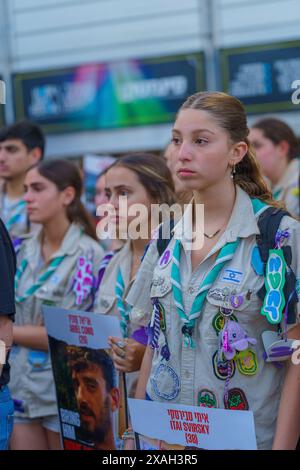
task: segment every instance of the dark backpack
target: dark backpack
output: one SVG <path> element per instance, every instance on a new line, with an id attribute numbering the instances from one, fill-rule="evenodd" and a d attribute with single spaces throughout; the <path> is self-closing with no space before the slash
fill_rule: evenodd
<path id="1" fill-rule="evenodd" d="M 257 237 L 257 244 L 264 267 L 264 276 L 266 272 L 266 265 L 269 254 L 269 250 L 275 248 L 275 237 L 283 217 L 291 215 L 285 210 L 269 207 L 258 217 L 258 225 L 260 233 Z M 288 324 L 293 324 L 296 320 L 296 304 L 298 300 L 296 290 L 296 277 L 291 267 L 292 257 L 292 251 L 289 245 L 282 247 L 282 249 L 287 265 L 284 293 L 285 298 L 288 303 Z M 174 220 L 170 220 L 170 229 L 168 237 L 163 237 L 163 228 L 162 224 L 159 228 L 157 243 L 157 250 L 160 257 L 166 249 L 173 236 Z M 263 301 L 266 294 L 266 289 L 264 284 L 263 287 L 257 292 L 258 297 Z"/>

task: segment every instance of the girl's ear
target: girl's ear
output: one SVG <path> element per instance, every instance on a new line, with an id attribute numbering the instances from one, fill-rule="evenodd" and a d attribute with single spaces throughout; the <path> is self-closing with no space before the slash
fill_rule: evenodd
<path id="1" fill-rule="evenodd" d="M 68 206 L 74 201 L 76 194 L 75 188 L 73 186 L 69 186 L 63 190 L 63 204 L 66 206 Z"/>
<path id="2" fill-rule="evenodd" d="M 283 156 L 283 157 L 287 158 L 289 154 L 290 149 L 290 145 L 289 144 L 286 140 L 282 140 L 277 146 L 278 149 L 281 157 Z"/>
<path id="3" fill-rule="evenodd" d="M 230 162 L 231 165 L 236 165 L 241 161 L 242 161 L 245 156 L 246 155 L 248 150 L 248 146 L 246 142 L 245 142 L 242 141 L 235 144 L 234 145 L 231 151 Z"/>

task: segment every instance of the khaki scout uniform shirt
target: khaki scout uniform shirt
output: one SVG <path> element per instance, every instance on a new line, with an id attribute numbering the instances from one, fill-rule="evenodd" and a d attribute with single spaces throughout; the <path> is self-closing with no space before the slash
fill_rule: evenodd
<path id="1" fill-rule="evenodd" d="M 76 296 L 72 289 L 73 278 L 77 271 L 77 261 L 80 256 L 92 253 L 93 271 L 95 277 L 100 261 L 104 253 L 98 243 L 83 233 L 81 227 L 73 223 L 66 234 L 61 247 L 51 258 L 66 255 L 55 271 L 41 287 L 33 295 L 22 302 L 16 304 L 16 325 L 43 325 L 42 305 L 46 304 L 68 309 L 84 310 L 92 303 L 91 295 L 78 307 L 75 302 Z M 38 351 L 32 351 L 27 348 L 16 345 L 13 348 L 11 356 L 11 378 L 10 387 L 13 398 L 23 401 L 24 413 L 15 412 L 17 416 L 27 418 L 43 417 L 57 414 L 57 408 L 54 381 L 51 368 L 50 354 L 40 354 L 41 360 L 37 357 L 37 365 L 34 360 L 34 355 L 38 355 Z M 40 241 L 41 231 L 34 236 L 23 242 L 18 257 L 18 265 L 24 259 L 28 260 L 28 264 L 19 282 L 16 296 L 22 296 L 29 289 L 46 269 L 40 250 Z"/>
<path id="2" fill-rule="evenodd" d="M 10 219 L 19 212 L 17 205 L 23 200 L 21 199 L 12 200 L 7 197 L 5 190 L 5 183 L 0 182 L 0 217 L 6 225 Z M 18 219 L 9 230 L 9 232 L 12 238 L 16 238 L 28 232 L 28 221 L 26 207 L 25 204 L 20 212 L 20 216 Z"/>
<path id="3" fill-rule="evenodd" d="M 123 296 L 124 302 L 134 280 L 130 280 L 130 275 L 132 260 L 131 242 L 127 241 L 123 248 L 113 256 L 107 267 L 94 303 L 94 311 L 102 314 L 113 315 L 117 316 L 121 319 L 120 315 L 116 306 L 116 300 L 115 289 L 119 267 L 121 271 L 125 287 Z M 136 310 L 129 312 L 128 337 L 131 337 L 134 332 L 148 325 L 151 317 L 152 308 L 150 307 L 146 312 Z M 134 393 L 138 376 L 138 372 L 135 372 L 126 374 L 127 380 L 127 392 L 129 396 L 134 396 Z"/>
<path id="4" fill-rule="evenodd" d="M 260 314 L 262 303 L 256 294 L 264 283 L 264 277 L 256 274 L 251 264 L 251 255 L 259 230 L 249 196 L 237 186 L 237 195 L 235 205 L 227 229 L 201 264 L 192 272 L 190 253 L 186 248 L 185 235 L 180 233 L 180 227 L 176 226 L 174 230 L 175 237 L 182 238 L 183 248 L 181 252 L 180 268 L 185 311 L 189 312 L 204 277 L 213 265 L 213 255 L 228 242 L 232 242 L 241 236 L 241 242 L 234 255 L 233 259 L 227 262 L 209 291 L 200 316 L 196 321 L 194 333 L 195 350 L 183 344 L 182 323 L 176 310 L 170 281 L 172 261 L 162 268 L 157 263 L 158 258 L 156 244 L 152 243 L 144 259 L 135 283 L 132 287 L 127 300 L 133 307 L 132 314 L 137 310 L 148 311 L 151 305 L 150 297 L 157 297 L 165 312 L 166 334 L 171 355 L 168 362 L 162 359 L 159 349 L 155 351 L 149 380 L 147 386 L 147 393 L 150 399 L 157 401 L 167 401 L 188 405 L 199 405 L 199 395 L 212 392 L 216 398 L 218 408 L 225 408 L 223 400 L 225 382 L 215 376 L 213 368 L 213 357 L 218 348 L 217 334 L 212 325 L 213 318 L 224 304 L 222 297 L 225 288 L 235 290 L 237 295 L 242 295 L 244 301 L 234 312 L 239 324 L 245 329 L 249 337 L 257 339 L 257 344 L 249 347 L 257 353 L 258 371 L 254 376 L 242 375 L 237 368 L 230 382 L 229 389 L 238 388 L 242 390 L 254 415 L 258 448 L 270 449 L 274 435 L 282 384 L 285 373 L 284 368 L 278 369 L 273 365 L 264 361 L 263 356 L 264 349 L 261 337 L 262 332 L 266 330 L 277 331 L 277 327 L 268 323 L 265 317 Z M 300 223 L 289 217 L 283 217 L 280 229 L 288 229 L 291 235 L 288 242 L 291 246 L 293 256 L 292 267 L 298 280 L 298 298 L 300 275 Z M 161 348 L 165 343 L 164 332 L 160 331 L 158 343 Z M 173 237 L 168 247 L 172 254 L 175 242 Z M 183 217 L 192 209 L 190 205 Z M 297 306 L 300 313 L 299 302 Z"/>
<path id="5" fill-rule="evenodd" d="M 277 200 L 282 200 L 285 204 L 287 209 L 293 217 L 300 217 L 300 201 L 299 188 L 300 166 L 300 157 L 298 158 L 294 158 L 289 164 L 286 170 L 281 179 L 272 189 L 273 194 Z"/>

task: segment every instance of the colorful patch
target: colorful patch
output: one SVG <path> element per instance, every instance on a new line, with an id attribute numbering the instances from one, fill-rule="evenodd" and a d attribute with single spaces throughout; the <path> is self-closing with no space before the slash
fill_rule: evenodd
<path id="1" fill-rule="evenodd" d="M 224 328 L 225 324 L 225 317 L 221 313 L 217 313 L 213 319 L 212 324 L 213 327 L 217 334 Z M 230 318 L 230 320 L 237 322 L 238 322 L 237 318 L 232 314 Z"/>
<path id="2" fill-rule="evenodd" d="M 232 269 L 225 269 L 223 276 L 221 280 L 224 281 L 236 284 L 240 284 L 243 279 L 244 275 L 244 273 L 240 271 Z"/>
<path id="3" fill-rule="evenodd" d="M 228 367 L 230 363 L 231 369 L 231 373 L 229 378 L 231 378 L 234 376 L 236 368 L 235 363 L 232 359 L 232 361 L 226 361 L 228 360 L 222 361 L 218 361 L 218 349 L 214 354 L 212 360 L 214 373 L 217 378 L 225 381 L 228 377 Z"/>
<path id="4" fill-rule="evenodd" d="M 166 323 L 165 310 L 163 306 L 160 302 L 157 303 L 159 310 L 160 328 L 162 332 L 166 331 Z"/>
<path id="5" fill-rule="evenodd" d="M 47 365 L 48 363 L 47 358 L 48 360 L 48 353 L 43 351 L 35 350 L 29 350 L 28 353 L 28 361 L 29 363 L 32 367 L 32 371 L 37 371 L 35 372 L 43 371 Z"/>
<path id="6" fill-rule="evenodd" d="M 165 400 L 171 400 L 175 399 L 178 395 L 180 390 L 180 383 L 179 378 L 175 371 L 169 366 L 165 364 L 160 364 L 156 370 L 155 370 L 153 378 L 149 379 L 153 388 L 154 393 L 156 396 Z"/>
<path id="7" fill-rule="evenodd" d="M 230 302 L 232 307 L 234 308 L 238 308 L 242 305 L 244 301 L 244 297 L 241 295 L 236 294 L 232 294 L 230 298 Z"/>
<path id="8" fill-rule="evenodd" d="M 261 310 L 261 314 L 264 315 L 271 324 L 277 324 L 281 322 L 282 318 L 282 312 L 285 304 L 285 300 L 283 290 L 285 283 L 286 262 L 283 253 L 281 249 L 269 250 L 269 256 L 266 267 L 265 285 L 266 289 L 266 293 L 263 306 Z"/>
<path id="9" fill-rule="evenodd" d="M 172 258 L 171 252 L 169 249 L 164 252 L 159 261 L 159 266 L 162 270 L 164 268 L 168 265 Z"/>
<path id="10" fill-rule="evenodd" d="M 256 353 L 252 350 L 248 349 L 244 351 L 237 352 L 235 358 L 237 366 L 238 369 L 241 374 L 245 375 L 252 376 L 256 374 L 258 370 L 258 365 Z"/>
<path id="11" fill-rule="evenodd" d="M 216 408 L 218 407 L 218 403 L 216 395 L 210 390 L 208 389 L 203 389 L 199 391 L 197 400 L 198 406 L 210 408 Z"/>
<path id="12" fill-rule="evenodd" d="M 245 393 L 239 388 L 233 388 L 229 390 L 228 389 L 228 393 L 227 397 L 224 397 L 224 403 L 225 409 L 232 410 L 238 410 L 242 411 L 245 410 L 249 410 L 249 406 Z"/>

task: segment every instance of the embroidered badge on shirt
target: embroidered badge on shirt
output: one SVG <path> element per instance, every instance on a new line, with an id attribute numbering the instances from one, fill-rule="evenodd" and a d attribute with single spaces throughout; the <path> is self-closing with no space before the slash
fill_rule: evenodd
<path id="1" fill-rule="evenodd" d="M 235 358 L 237 366 L 238 369 L 241 374 L 249 376 L 252 376 L 256 374 L 258 370 L 258 365 L 256 353 L 252 350 L 250 349 L 246 349 L 248 350 L 242 351 L 237 353 Z"/>
<path id="2" fill-rule="evenodd" d="M 28 355 L 28 361 L 29 363 L 32 367 L 33 371 L 38 372 L 43 371 L 47 362 L 48 354 L 49 353 L 41 351 L 35 350 L 29 350 Z"/>
<path id="3" fill-rule="evenodd" d="M 171 400 L 175 399 L 178 395 L 180 390 L 180 383 L 179 378 L 175 371 L 169 366 L 165 364 L 160 364 L 156 370 L 153 377 L 150 381 L 152 385 L 154 393 L 156 396 L 165 400 Z"/>
<path id="4" fill-rule="evenodd" d="M 210 289 L 207 295 L 209 297 L 217 301 L 221 301 L 224 302 L 228 300 L 231 292 L 229 288 L 228 287 L 222 288 L 224 289 L 216 288 Z"/>
<path id="5" fill-rule="evenodd" d="M 225 324 L 225 317 L 221 313 L 217 313 L 213 319 L 212 324 L 213 327 L 217 334 L 224 328 Z M 238 321 L 235 315 L 232 314 L 230 317 L 230 320 L 237 322 L 239 322 Z"/>
<path id="6" fill-rule="evenodd" d="M 240 284 L 244 276 L 244 273 L 240 271 L 232 269 L 225 269 L 223 276 L 221 280 L 222 281 L 230 282 L 236 284 Z"/>
<path id="7" fill-rule="evenodd" d="M 92 290 L 93 284 L 93 276 L 91 255 L 87 256 L 80 256 L 77 263 L 77 271 L 74 280 L 73 286 L 73 290 L 76 296 L 76 305 L 82 305 L 83 301 L 87 299 Z"/>
<path id="8" fill-rule="evenodd" d="M 159 315 L 160 323 L 160 327 L 161 331 L 165 332 L 166 330 L 166 323 L 165 310 L 162 304 L 158 301 Z"/>
<path id="9" fill-rule="evenodd" d="M 162 270 L 164 268 L 168 265 L 172 258 L 171 252 L 169 249 L 164 252 L 159 261 L 159 266 Z"/>
<path id="10" fill-rule="evenodd" d="M 216 395 L 211 390 L 207 389 L 203 389 L 199 391 L 197 400 L 198 406 L 210 408 L 216 408 L 218 407 L 218 403 Z"/>
<path id="11" fill-rule="evenodd" d="M 286 262 L 283 253 L 281 249 L 269 250 L 269 256 L 266 267 L 265 285 L 266 289 L 266 293 L 263 306 L 261 310 L 261 314 L 266 317 L 271 324 L 277 324 L 281 322 L 282 318 L 282 312 L 285 305 L 285 300 L 283 290 L 285 283 Z"/>
<path id="12" fill-rule="evenodd" d="M 238 388 L 233 388 L 228 390 L 228 394 L 227 397 L 224 397 L 224 405 L 226 409 L 233 410 L 249 410 L 249 405 L 245 394 L 242 389 Z"/>
<path id="13" fill-rule="evenodd" d="M 230 362 L 231 369 L 231 373 L 229 378 L 231 378 L 234 376 L 236 368 L 235 363 L 234 361 L 228 361 L 224 360 L 220 361 L 218 355 L 219 357 L 219 351 L 217 350 L 214 354 L 212 359 L 213 365 L 213 370 L 216 377 L 221 380 L 225 381 L 228 377 L 228 366 Z"/>

